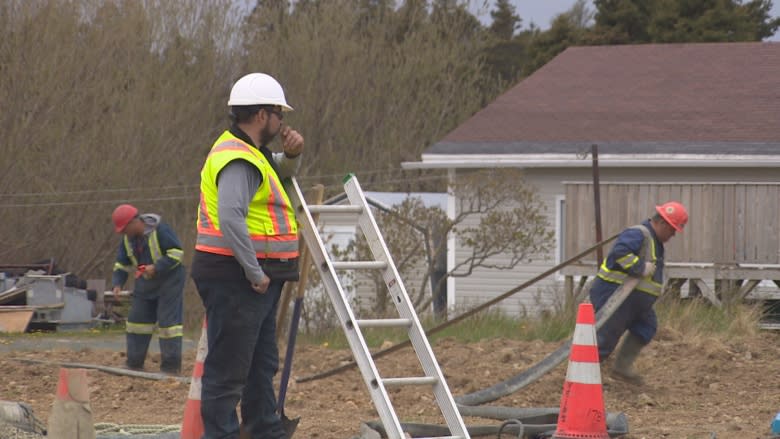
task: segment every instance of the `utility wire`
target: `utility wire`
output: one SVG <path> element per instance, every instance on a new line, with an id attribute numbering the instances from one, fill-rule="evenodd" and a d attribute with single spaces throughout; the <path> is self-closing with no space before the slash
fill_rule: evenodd
<path id="1" fill-rule="evenodd" d="M 115 204 L 118 202 L 136 202 L 159 201 L 169 201 L 176 200 L 197 199 L 199 195 L 195 194 L 190 195 L 174 196 L 163 197 L 141 198 L 130 199 L 126 198 L 106 200 L 67 201 L 61 202 L 39 203 L 32 203 L 0 204 L 0 208 L 44 207 L 56 207 L 82 205 L 107 204 Z"/>
<path id="2" fill-rule="evenodd" d="M 132 196 L 98 200 L 63 201 L 51 202 L 9 203 L 0 203 L 0 208 L 26 208 L 76 206 L 100 204 L 114 204 L 118 202 L 138 202 L 161 201 L 189 200 L 198 198 L 198 194 L 177 195 L 150 197 L 139 197 L 137 193 Z M 42 195 L 53 196 L 112 193 L 134 190 L 130 189 L 116 189 L 109 189 L 57 192 L 18 194 L 0 194 L 0 197 L 44 196 Z M 443 180 L 449 178 L 444 174 L 443 176 L 424 176 L 400 179 L 379 180 L 364 185 L 368 188 L 389 184 Z M 156 188 L 143 188 L 144 191 L 153 190 L 158 191 L 172 189 L 195 189 L 199 186 L 185 185 L 176 185 L 174 186 L 164 186 Z M 327 188 L 340 188 L 344 186 L 339 182 L 323 186 Z M 311 177 L 302 177 L 301 181 L 315 181 L 322 176 L 313 176 Z"/>
<path id="3" fill-rule="evenodd" d="M 16 193 L 0 193 L 0 197 L 24 197 L 47 196 L 76 195 L 82 194 L 105 193 L 117 192 L 148 191 L 153 190 L 157 191 L 161 190 L 180 189 L 195 189 L 199 187 L 198 185 L 167 185 L 169 186 L 151 187 L 119 188 L 90 189 L 86 190 L 63 191 L 49 192 L 38 192 Z"/>
<path id="4" fill-rule="evenodd" d="M 157 191 L 181 189 L 198 189 L 200 184 L 182 184 L 178 185 L 173 185 L 137 187 L 90 189 L 66 191 L 33 192 L 11 193 L 0 193 L 0 198 L 5 197 L 12 198 L 33 197 L 56 196 L 79 195 L 124 192 L 138 192 Z M 342 173 L 324 174 L 305 176 L 300 176 L 298 180 L 305 181 L 330 178 L 340 178 L 345 176 L 349 172 L 340 172 Z M 375 169 L 373 170 L 360 170 L 359 175 L 370 175 L 393 174 L 400 170 L 394 169 Z M 388 180 L 387 183 L 403 181 L 411 181 L 408 179 L 402 180 Z M 376 183 L 383 183 L 386 181 L 380 181 Z M 409 171 L 401 169 L 400 171 Z M 418 179 L 411 179 L 413 181 Z"/>
<path id="5" fill-rule="evenodd" d="M 14 203 L 16 202 L 4 203 L 0 202 L 0 209 L 9 208 L 42 207 L 85 206 L 96 204 L 115 204 L 119 202 L 129 202 L 166 201 L 187 200 L 198 199 L 198 194 L 194 192 L 189 194 L 148 197 L 142 197 L 138 192 L 177 190 L 191 190 L 195 191 L 199 189 L 199 185 L 168 185 L 166 186 L 139 188 L 115 188 L 93 189 L 74 191 L 48 192 L 33 192 L 10 194 L 0 194 L 0 198 L 4 197 L 13 198 L 49 196 L 54 197 L 95 194 L 131 192 L 127 197 L 121 197 L 99 200 L 58 201 L 44 202 Z M 366 187 L 375 187 L 389 184 L 443 180 L 447 179 L 447 175 L 431 176 L 379 180 L 368 183 Z M 299 177 L 301 181 L 318 181 L 328 176 L 339 177 L 345 174 L 334 174 Z M 396 173 L 395 169 L 386 171 L 377 171 L 361 172 L 360 175 L 367 174 Z M 324 185 L 327 189 L 339 189 L 343 187 L 341 182 Z"/>

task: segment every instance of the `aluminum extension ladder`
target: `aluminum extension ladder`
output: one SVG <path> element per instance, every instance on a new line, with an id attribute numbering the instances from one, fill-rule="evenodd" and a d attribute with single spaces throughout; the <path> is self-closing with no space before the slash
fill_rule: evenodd
<path id="1" fill-rule="evenodd" d="M 389 439 L 404 439 L 406 436 L 386 390 L 389 386 L 420 385 L 431 385 L 439 408 L 449 428 L 451 436 L 438 437 L 438 439 L 471 439 L 427 339 L 387 247 L 356 177 L 351 174 L 345 177 L 344 189 L 349 205 L 307 205 L 297 181 L 292 179 L 294 190 L 293 199 L 300 230 L 337 314 L 355 359 Z M 424 376 L 381 378 L 361 330 L 369 327 L 405 327 L 423 370 Z M 358 269 L 382 270 L 383 276 L 400 318 L 384 319 L 359 319 L 355 316 L 335 270 L 354 270 Z M 375 261 L 332 261 L 327 251 L 312 215 L 341 214 L 346 213 L 357 215 L 357 225 L 365 236 Z"/>

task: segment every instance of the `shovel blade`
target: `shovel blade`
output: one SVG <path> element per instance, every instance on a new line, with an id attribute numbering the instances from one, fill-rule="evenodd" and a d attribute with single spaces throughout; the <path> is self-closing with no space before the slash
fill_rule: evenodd
<path id="1" fill-rule="evenodd" d="M 283 427 L 285 431 L 285 439 L 291 439 L 300 421 L 300 417 L 292 419 L 288 418 L 286 415 L 282 415 L 281 419 Z"/>
<path id="2" fill-rule="evenodd" d="M 300 417 L 292 419 L 290 419 L 285 415 L 281 415 L 281 421 L 285 434 L 284 439 L 291 439 L 300 421 Z M 243 425 L 241 425 L 240 434 L 239 439 L 250 439 L 249 433 L 244 429 Z"/>

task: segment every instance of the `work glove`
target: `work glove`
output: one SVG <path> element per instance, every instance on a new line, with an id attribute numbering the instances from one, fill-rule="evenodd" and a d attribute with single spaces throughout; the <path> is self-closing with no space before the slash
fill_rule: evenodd
<path id="1" fill-rule="evenodd" d="M 656 266 L 655 264 L 650 262 L 646 262 L 645 265 L 642 275 L 644 277 L 652 276 L 655 272 L 656 270 Z"/>

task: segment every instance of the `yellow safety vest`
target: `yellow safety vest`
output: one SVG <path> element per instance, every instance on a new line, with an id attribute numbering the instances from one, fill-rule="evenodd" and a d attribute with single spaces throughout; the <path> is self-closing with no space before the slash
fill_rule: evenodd
<path id="1" fill-rule="evenodd" d="M 638 229 L 642 231 L 644 238 L 640 251 L 642 255 L 641 260 L 656 263 L 657 261 L 655 242 L 647 228 L 643 225 L 637 225 L 630 228 Z M 610 270 L 607 265 L 607 258 L 604 258 L 597 276 L 605 281 L 619 284 L 623 284 L 629 276 L 627 273 L 619 270 Z M 641 277 L 636 289 L 659 297 L 662 292 L 662 284 L 657 282 L 653 279 L 653 275 Z M 629 254 L 621 258 L 628 263 L 623 266 L 630 266 L 639 261 L 640 259 L 639 255 Z"/>
<path id="2" fill-rule="evenodd" d="M 197 221 L 197 232 L 196 249 L 205 252 L 233 256 L 232 250 L 226 243 L 220 228 L 218 209 L 218 199 L 217 178 L 221 170 L 230 162 L 237 159 L 245 160 L 255 166 L 263 176 L 261 184 L 250 202 L 246 221 L 249 233 L 257 258 L 289 259 L 298 257 L 298 241 L 297 224 L 291 203 L 276 172 L 263 154 L 254 147 L 238 138 L 226 130 L 216 141 L 209 153 L 201 172 L 200 196 L 199 211 Z"/>

